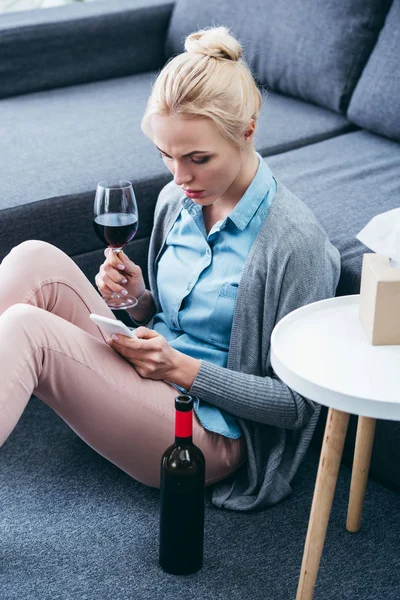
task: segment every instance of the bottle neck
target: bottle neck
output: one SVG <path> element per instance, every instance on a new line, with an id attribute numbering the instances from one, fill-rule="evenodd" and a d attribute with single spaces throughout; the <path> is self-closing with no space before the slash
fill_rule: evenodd
<path id="1" fill-rule="evenodd" d="M 192 444 L 193 424 L 193 410 L 188 411 L 184 411 L 176 410 L 175 423 L 175 443 L 178 445 Z"/>

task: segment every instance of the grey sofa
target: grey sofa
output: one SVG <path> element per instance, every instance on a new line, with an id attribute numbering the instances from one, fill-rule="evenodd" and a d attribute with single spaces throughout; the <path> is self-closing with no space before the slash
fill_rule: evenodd
<path id="1" fill-rule="evenodd" d="M 211 25 L 227 25 L 244 44 L 245 56 L 266 98 L 257 128 L 256 147 L 277 176 L 314 211 L 342 257 L 342 272 L 336 295 L 359 294 L 362 254 L 370 251 L 354 237 L 375 214 L 400 206 L 400 0 L 288 1 L 282 0 L 220 1 L 217 5 L 209 0 L 103 0 L 89 4 L 79 3 L 53 9 L 5 14 L 0 21 L 0 261 L 14 245 L 31 238 L 48 240 L 69 254 L 93 282 L 104 251 L 91 226 L 95 186 L 100 179 L 121 178 L 132 180 L 140 211 L 139 233 L 126 252 L 146 271 L 148 245 L 157 194 L 171 178 L 151 142 L 140 132 L 140 121 L 154 78 L 170 56 L 183 50 L 183 39 L 189 32 Z M 187 580 L 166 576 L 157 569 L 157 527 L 158 493 L 135 482 L 86 446 L 55 414 L 33 397 L 12 435 L 0 452 L 0 522 L 2 529 L 0 597 L 5 598 L 189 598 L 270 598 L 274 600 L 294 598 L 326 413 L 323 409 L 313 445 L 294 483 L 294 495 L 263 514 L 244 515 L 208 508 L 205 569 Z M 400 599 L 397 528 L 400 511 L 400 423 L 378 421 L 364 512 L 365 526 L 357 537 L 345 533 L 344 522 L 356 419 L 352 417 L 322 564 L 314 598 Z"/>

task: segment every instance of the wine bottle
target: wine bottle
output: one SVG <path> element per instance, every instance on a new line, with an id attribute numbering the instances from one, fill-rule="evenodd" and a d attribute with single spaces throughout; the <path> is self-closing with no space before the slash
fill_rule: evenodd
<path id="1" fill-rule="evenodd" d="M 175 442 L 165 450 L 161 462 L 160 503 L 160 525 L 159 564 L 166 572 L 179 575 L 194 573 L 202 567 L 203 561 L 205 486 L 205 459 L 203 453 L 192 441 L 193 425 L 193 398 L 189 395 L 183 394 L 176 397 L 175 402 Z"/>

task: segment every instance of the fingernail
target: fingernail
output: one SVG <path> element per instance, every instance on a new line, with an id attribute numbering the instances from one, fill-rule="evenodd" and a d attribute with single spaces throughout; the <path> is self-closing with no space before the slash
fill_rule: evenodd
<path id="1" fill-rule="evenodd" d="M 125 278 L 124 277 L 121 281 L 122 284 L 126 284 L 127 283 L 127 279 Z"/>
<path id="2" fill-rule="evenodd" d="M 125 268 L 126 267 L 122 264 L 118 264 L 117 267 L 119 270 L 124 270 Z"/>
<path id="3" fill-rule="evenodd" d="M 118 341 L 118 337 L 115 333 L 114 335 L 113 333 L 112 338 L 114 341 Z"/>
<path id="4" fill-rule="evenodd" d="M 106 341 L 107 344 L 110 344 L 112 340 L 110 339 L 112 338 L 107 338 Z"/>
<path id="5" fill-rule="evenodd" d="M 129 292 L 125 289 L 122 289 L 121 292 L 122 295 L 126 296 L 128 293 Z"/>

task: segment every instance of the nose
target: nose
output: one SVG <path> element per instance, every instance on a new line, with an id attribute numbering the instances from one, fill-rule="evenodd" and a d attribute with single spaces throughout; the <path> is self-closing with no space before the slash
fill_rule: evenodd
<path id="1" fill-rule="evenodd" d="M 183 165 L 179 165 L 176 163 L 174 167 L 174 180 L 175 184 L 180 186 L 189 182 L 192 180 L 192 177 L 188 169 L 188 168 Z"/>

